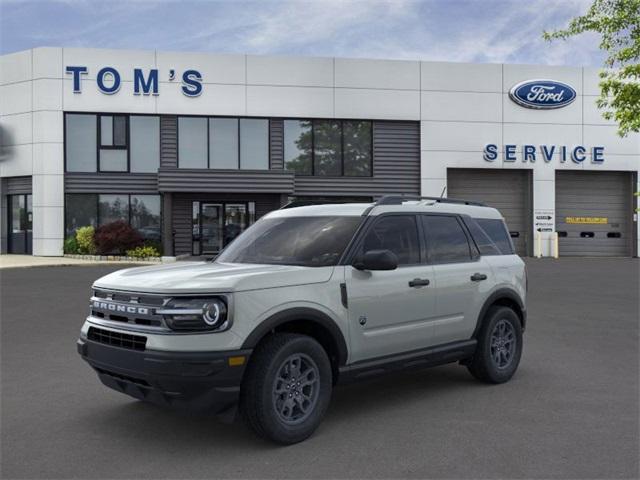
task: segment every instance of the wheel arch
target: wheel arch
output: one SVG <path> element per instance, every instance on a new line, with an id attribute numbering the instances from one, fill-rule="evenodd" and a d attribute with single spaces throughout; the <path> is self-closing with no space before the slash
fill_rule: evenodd
<path id="1" fill-rule="evenodd" d="M 526 326 L 526 308 L 521 298 L 517 292 L 509 288 L 501 288 L 492 293 L 485 301 L 479 313 L 475 329 L 471 338 L 476 338 L 488 311 L 492 307 L 497 305 L 509 307 L 516 313 L 520 320 L 523 333 Z"/>
<path id="2" fill-rule="evenodd" d="M 281 332 L 299 333 L 309 335 L 321 344 L 327 353 L 331 362 L 334 375 L 334 381 L 337 380 L 339 367 L 346 364 L 348 356 L 347 344 L 342 332 L 334 320 L 323 312 L 307 307 L 295 307 L 275 313 L 260 323 L 249 335 L 245 340 L 241 348 L 246 349 L 253 349 L 270 334 Z"/>

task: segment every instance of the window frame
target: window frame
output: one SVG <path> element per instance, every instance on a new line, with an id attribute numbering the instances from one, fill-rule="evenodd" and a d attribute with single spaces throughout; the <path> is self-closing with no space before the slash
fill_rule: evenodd
<path id="1" fill-rule="evenodd" d="M 64 111 L 63 120 L 63 164 L 65 174 L 91 174 L 95 173 L 100 174 L 104 173 L 111 174 L 122 174 L 126 173 L 146 175 L 157 175 L 157 173 L 147 172 L 139 172 L 131 171 L 131 143 L 130 116 L 138 116 L 157 117 L 160 134 L 158 136 L 158 150 L 159 154 L 158 161 L 158 168 L 161 167 L 162 136 L 161 132 L 162 126 L 162 115 L 158 114 L 140 113 L 110 112 Z M 95 116 L 96 126 L 96 170 L 89 172 L 68 171 L 67 146 L 67 136 L 66 115 L 91 115 Z M 101 146 L 101 116 L 124 116 L 126 119 L 126 146 Z M 127 149 L 127 170 L 102 170 L 100 162 L 100 149 Z"/>
<path id="2" fill-rule="evenodd" d="M 207 165 L 205 169 L 198 168 L 194 170 L 243 171 L 264 171 L 271 170 L 271 144 L 272 140 L 271 129 L 271 124 L 273 117 L 257 116 L 211 115 L 181 115 L 176 115 L 176 164 L 178 169 L 182 168 L 186 169 L 189 167 L 180 167 L 179 143 L 180 135 L 179 118 L 204 118 L 207 122 L 207 136 L 206 141 L 207 161 Z M 237 122 L 237 168 L 231 169 L 211 168 L 211 151 L 210 147 L 211 135 L 211 119 L 235 119 Z M 241 169 L 241 121 L 243 119 L 256 120 L 267 120 L 267 168 L 259 170 L 251 169 Z"/>
<path id="3" fill-rule="evenodd" d="M 372 178 L 374 174 L 374 120 L 368 119 L 350 119 L 328 118 L 294 118 L 284 117 L 282 121 L 298 121 L 300 122 L 307 121 L 311 123 L 311 173 L 295 173 L 296 176 L 306 177 L 329 178 Z M 345 143 L 344 130 L 344 122 L 368 122 L 371 141 L 370 146 L 369 175 L 345 175 L 345 162 L 344 147 Z M 315 127 L 318 122 L 338 122 L 340 125 L 340 175 L 320 175 L 316 174 L 315 138 Z M 284 136 L 284 122 L 283 125 L 283 160 L 285 147 Z M 286 161 L 283 161 L 283 167 L 286 171 Z"/>

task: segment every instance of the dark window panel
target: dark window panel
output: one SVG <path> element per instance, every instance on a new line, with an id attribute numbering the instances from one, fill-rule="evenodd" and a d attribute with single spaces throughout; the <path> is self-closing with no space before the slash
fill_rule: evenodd
<path id="1" fill-rule="evenodd" d="M 101 194 L 99 197 L 99 221 L 100 225 L 105 225 L 120 220 L 129 221 L 129 199 L 128 195 L 105 195 Z"/>
<path id="2" fill-rule="evenodd" d="M 131 226 L 137 230 L 145 240 L 160 244 L 161 238 L 161 201 L 159 195 L 131 195 L 130 199 L 131 207 Z"/>
<path id="3" fill-rule="evenodd" d="M 419 239 L 415 217 L 411 215 L 395 215 L 378 219 L 364 239 L 361 254 L 371 250 L 378 250 L 382 249 L 389 250 L 397 256 L 399 265 L 405 265 L 418 264 L 420 261 L 420 246 Z"/>
<path id="4" fill-rule="evenodd" d="M 314 158 L 314 174 L 321 176 L 340 176 L 342 173 L 341 160 L 342 156 L 341 121 L 315 121 L 313 124 Z"/>
<path id="5" fill-rule="evenodd" d="M 423 225 L 425 231 L 428 250 L 428 255 L 430 263 L 456 263 L 467 262 L 471 260 L 471 255 L 470 246 L 465 233 L 457 218 L 452 216 L 422 216 Z"/>
<path id="6" fill-rule="evenodd" d="M 344 176 L 371 176 L 372 152 L 371 121 L 346 121 L 343 123 L 344 141 Z"/>
<path id="7" fill-rule="evenodd" d="M 74 235 L 76 230 L 81 227 L 88 226 L 97 226 L 97 194 L 69 194 L 65 196 L 65 214 L 66 236 Z"/>
<path id="8" fill-rule="evenodd" d="M 293 171 L 297 174 L 304 175 L 312 175 L 312 130 L 311 121 L 305 120 L 284 120 L 284 151 L 285 169 Z"/>
<path id="9" fill-rule="evenodd" d="M 127 131 L 126 120 L 127 120 L 125 116 L 113 116 L 113 146 L 120 147 L 126 147 L 127 143 Z"/>

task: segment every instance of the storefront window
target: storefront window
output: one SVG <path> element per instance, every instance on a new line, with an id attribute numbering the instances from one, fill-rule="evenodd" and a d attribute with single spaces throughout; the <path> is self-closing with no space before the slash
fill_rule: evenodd
<path id="1" fill-rule="evenodd" d="M 159 167 L 160 151 L 160 121 L 158 116 L 130 116 L 130 166 L 131 172 L 144 173 L 156 173 Z"/>
<path id="2" fill-rule="evenodd" d="M 65 214 L 66 236 L 74 235 L 76 230 L 81 227 L 88 226 L 97 226 L 97 195 L 93 194 L 68 194 L 65 198 Z"/>
<path id="3" fill-rule="evenodd" d="M 131 195 L 130 202 L 131 215 L 130 220 L 131 226 L 139 232 L 145 240 L 160 243 L 161 237 L 161 207 L 160 196 L 156 195 Z"/>
<path id="4" fill-rule="evenodd" d="M 321 176 L 341 176 L 341 160 L 342 156 L 341 135 L 341 122 L 337 121 L 315 121 L 313 125 L 314 153 L 314 174 Z"/>
<path id="5" fill-rule="evenodd" d="M 241 154 L 240 161 L 240 169 L 269 169 L 269 135 L 268 131 L 269 121 L 265 119 L 240 119 L 240 150 Z"/>
<path id="6" fill-rule="evenodd" d="M 344 151 L 344 176 L 371 176 L 372 150 L 371 122 L 367 121 L 343 121 Z"/>
<path id="7" fill-rule="evenodd" d="M 193 117 L 178 117 L 178 162 L 180 168 L 208 168 L 208 156 L 207 133 L 208 127 L 207 118 Z"/>
<path id="8" fill-rule="evenodd" d="M 312 132 L 311 121 L 305 120 L 284 120 L 284 153 L 285 169 L 289 170 L 301 175 L 312 175 Z"/>
<path id="9" fill-rule="evenodd" d="M 99 195 L 98 210 L 98 217 L 100 226 L 120 220 L 129 221 L 129 197 L 126 195 L 103 195 Z"/>
<path id="10" fill-rule="evenodd" d="M 65 119 L 65 127 L 66 137 L 65 142 L 66 164 L 66 170 L 70 172 L 95 172 L 97 168 L 96 152 L 97 130 L 97 122 L 96 115 L 80 114 L 66 114 Z"/>
<path id="11" fill-rule="evenodd" d="M 239 145 L 238 136 L 238 118 L 211 118 L 209 121 L 209 138 L 210 168 L 227 169 L 238 169 L 238 149 Z"/>

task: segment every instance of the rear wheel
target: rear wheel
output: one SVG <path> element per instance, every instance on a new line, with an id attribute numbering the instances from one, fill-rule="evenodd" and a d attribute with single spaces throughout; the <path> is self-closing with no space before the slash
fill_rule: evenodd
<path id="1" fill-rule="evenodd" d="M 332 387 L 332 372 L 329 358 L 321 345 L 312 338 L 304 335 L 288 333 L 273 334 L 258 346 L 251 359 L 242 387 L 240 403 L 241 412 L 248 425 L 259 435 L 278 443 L 287 444 L 297 443 L 309 437 L 320 423 L 329 404 Z"/>
<path id="2" fill-rule="evenodd" d="M 509 307 L 495 306 L 489 309 L 477 338 L 478 343 L 476 352 L 467 367 L 472 375 L 479 380 L 490 383 L 504 383 L 512 377 L 517 369 L 521 358 L 523 344 L 520 320 L 517 314 Z"/>

